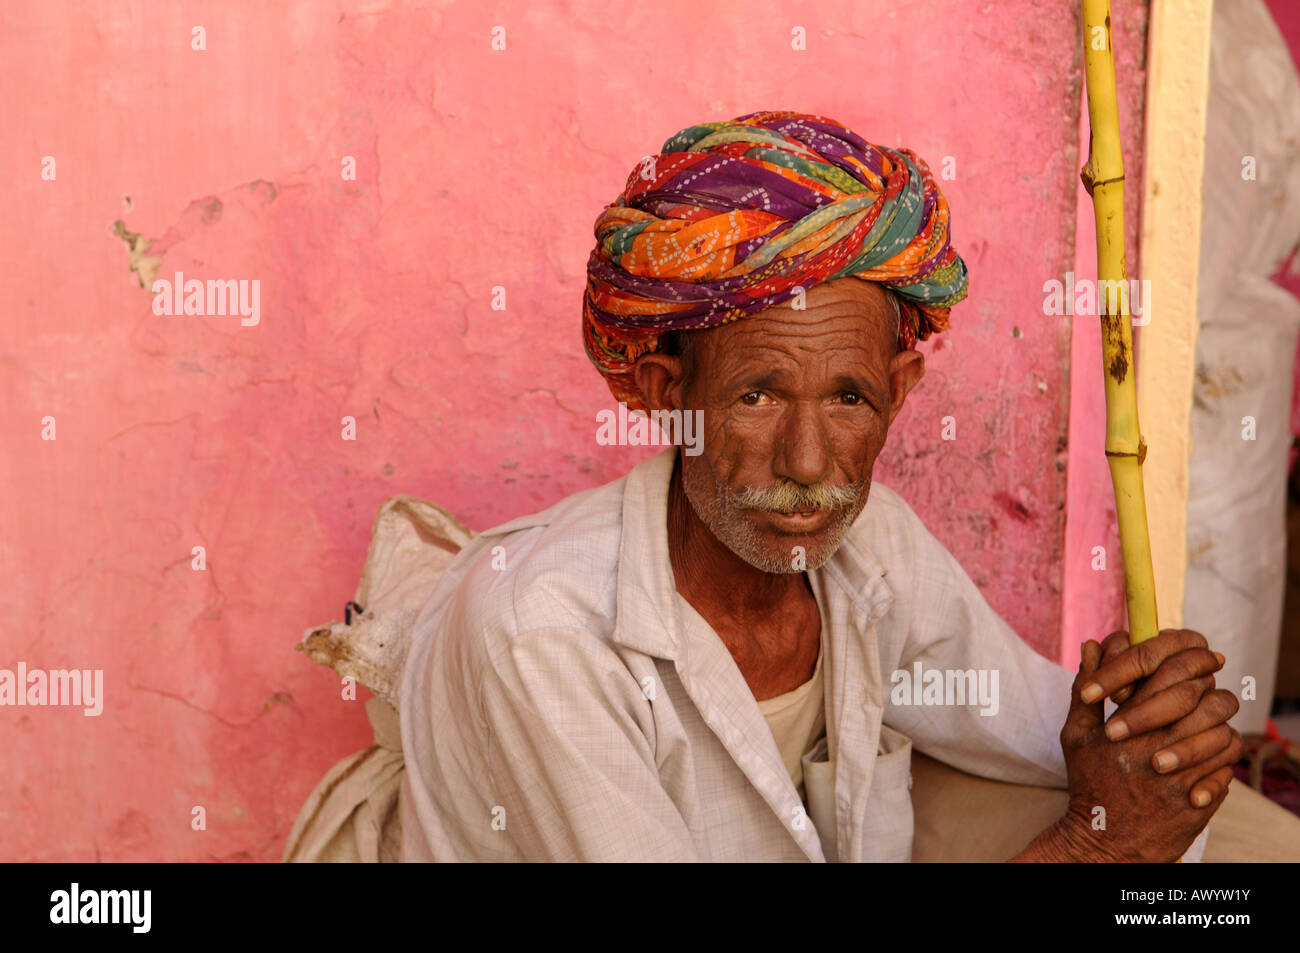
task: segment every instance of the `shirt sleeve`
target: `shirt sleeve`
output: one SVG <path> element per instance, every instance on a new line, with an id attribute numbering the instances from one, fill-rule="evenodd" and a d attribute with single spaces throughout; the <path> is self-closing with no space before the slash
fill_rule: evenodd
<path id="1" fill-rule="evenodd" d="M 512 618 L 484 611 L 482 601 L 456 599 L 407 664 L 415 666 L 404 685 L 403 744 L 407 759 L 403 804 L 403 859 L 446 861 L 701 861 L 687 824 L 662 785 L 655 760 L 653 711 L 637 680 L 614 648 L 591 632 L 570 626 L 514 631 Z"/>
<path id="2" fill-rule="evenodd" d="M 892 668 L 882 661 L 887 707 L 884 721 L 913 738 L 915 748 L 967 773 L 1014 783 L 1063 788 L 1066 784 L 1065 764 L 1058 737 L 1069 709 L 1074 674 L 1037 653 L 992 609 L 954 556 L 929 531 L 906 503 L 911 575 L 894 591 L 903 604 L 906 634 Z M 933 671 L 943 678 L 945 694 L 942 705 L 927 703 L 926 682 L 934 679 Z M 953 698 L 959 682 L 967 698 Z"/>

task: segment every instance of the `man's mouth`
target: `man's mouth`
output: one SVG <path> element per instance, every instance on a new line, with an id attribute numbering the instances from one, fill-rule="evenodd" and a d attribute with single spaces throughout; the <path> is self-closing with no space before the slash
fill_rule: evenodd
<path id="1" fill-rule="evenodd" d="M 824 523 L 831 511 L 823 509 L 811 508 L 805 509 L 782 511 L 768 511 L 769 518 L 776 527 L 784 531 L 808 532 L 816 530 Z"/>

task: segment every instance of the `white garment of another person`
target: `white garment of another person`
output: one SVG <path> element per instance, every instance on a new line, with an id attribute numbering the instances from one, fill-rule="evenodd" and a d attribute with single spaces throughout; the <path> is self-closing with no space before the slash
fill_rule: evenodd
<path id="1" fill-rule="evenodd" d="M 806 806 L 759 705 L 721 639 L 676 591 L 668 550 L 666 499 L 677 448 L 671 446 L 613 482 L 568 497 L 543 512 L 513 520 L 475 538 L 452 562 L 416 622 L 400 695 L 402 744 L 407 768 L 401 801 L 404 861 L 910 861 L 913 831 L 909 768 L 912 746 L 960 770 L 1012 783 L 1065 787 L 1065 766 L 1058 739 L 1069 705 L 1073 673 L 1037 654 L 993 611 L 965 572 L 896 492 L 878 482 L 842 545 L 821 568 L 807 572 L 822 620 L 825 737 L 801 759 L 810 798 Z M 935 670 L 954 686 L 983 675 L 991 703 L 936 696 L 901 678 L 929 680 Z"/>

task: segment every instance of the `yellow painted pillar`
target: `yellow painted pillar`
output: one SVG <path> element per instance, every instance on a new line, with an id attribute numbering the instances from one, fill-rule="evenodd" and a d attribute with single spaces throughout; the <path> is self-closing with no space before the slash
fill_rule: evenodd
<path id="1" fill-rule="evenodd" d="M 1143 468 L 1160 627 L 1181 627 L 1187 557 L 1187 507 L 1191 453 L 1191 416 L 1198 321 L 1197 303 L 1205 133 L 1207 117 L 1212 0 L 1153 0 L 1149 17 L 1143 184 L 1139 267 L 1143 285 L 1143 316 L 1135 318 L 1138 414 L 1148 451 Z"/>

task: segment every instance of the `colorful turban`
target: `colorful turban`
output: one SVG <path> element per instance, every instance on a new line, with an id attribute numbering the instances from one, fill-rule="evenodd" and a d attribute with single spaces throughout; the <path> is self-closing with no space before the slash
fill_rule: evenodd
<path id="1" fill-rule="evenodd" d="M 666 141 L 659 155 L 645 158 L 629 176 L 624 190 L 595 221 L 596 246 L 589 259 L 583 315 L 584 348 L 618 400 L 645 411 L 631 371 L 640 355 L 654 351 L 669 330 L 715 327 L 790 299 L 792 290 L 851 275 L 892 288 L 901 307 L 899 346 L 904 350 L 948 327 L 949 308 L 966 297 L 967 267 L 949 244 L 949 208 L 926 163 L 912 151 L 872 145 L 838 122 L 825 117 L 785 111 L 770 111 L 688 127 Z"/>

